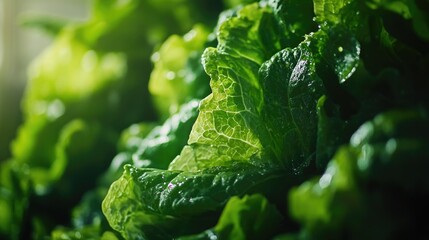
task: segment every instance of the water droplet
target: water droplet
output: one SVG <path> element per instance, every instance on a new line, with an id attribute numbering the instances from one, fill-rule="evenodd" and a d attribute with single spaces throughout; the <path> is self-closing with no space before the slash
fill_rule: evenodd
<path id="1" fill-rule="evenodd" d="M 173 189 L 176 185 L 170 182 L 168 185 L 169 190 L 170 189 Z"/>
<path id="2" fill-rule="evenodd" d="M 344 51 L 343 47 L 339 46 L 338 48 L 338 52 L 340 52 L 340 53 Z"/>

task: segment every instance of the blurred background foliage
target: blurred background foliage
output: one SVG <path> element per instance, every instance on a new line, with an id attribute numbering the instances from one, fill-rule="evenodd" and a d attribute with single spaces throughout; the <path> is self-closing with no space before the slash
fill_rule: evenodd
<path id="1" fill-rule="evenodd" d="M 169 40 L 169 45 L 179 45 L 184 51 L 169 55 L 178 57 L 185 55 L 195 63 L 189 63 L 184 59 L 178 63 L 166 60 L 162 63 L 171 71 L 163 71 L 161 62 L 159 69 L 168 75 L 185 66 L 203 72 L 194 51 L 202 51 L 209 33 L 207 29 L 212 29 L 221 10 L 234 4 L 221 1 L 176 0 L 162 1 L 150 0 L 146 1 L 134 0 L 124 1 L 110 0 L 50 1 L 46 0 L 28 1 L 2 0 L 0 4 L 1 43 L 0 52 L 0 166 L 0 238 L 22 239 L 39 238 L 48 235 L 57 224 L 70 225 L 72 209 L 81 199 L 84 193 L 95 186 L 97 180 L 107 168 L 117 151 L 116 146 L 122 130 L 134 123 L 145 122 L 162 123 L 170 114 L 180 110 L 180 105 L 192 99 L 184 99 L 192 88 L 199 87 L 192 83 L 199 76 L 182 75 L 178 73 L 175 82 L 190 82 L 189 89 L 183 88 L 185 94 L 170 99 L 175 109 L 162 108 L 170 104 L 154 99 L 160 110 L 155 110 L 148 88 L 149 79 L 153 66 L 151 56 L 171 34 L 179 34 Z M 208 90 L 206 86 L 196 97 L 204 97 Z M 163 51 L 169 47 L 167 43 L 157 55 L 166 55 Z M 188 32 L 188 36 L 185 41 L 178 37 Z M 154 138 L 161 136 L 156 130 L 152 134 Z M 165 146 L 181 149 L 173 143 Z M 192 122 L 196 112 L 194 103 L 192 117 Z M 185 130 L 190 132 L 191 120 Z M 201 24 L 191 31 L 196 23 Z"/>
<path id="2" fill-rule="evenodd" d="M 56 1 L 48 0 L 39 0 L 35 1 L 27 0 L 1 0 L 0 3 L 0 162 L 10 157 L 10 152 L 9 143 L 15 137 L 16 129 L 22 120 L 20 106 L 20 102 L 26 82 L 26 70 L 30 61 L 36 57 L 52 40 L 49 36 L 38 30 L 31 29 L 20 27 L 20 21 L 35 14 L 40 14 L 45 15 L 49 19 L 53 18 L 58 19 L 68 19 L 68 21 L 82 21 L 88 17 L 90 5 L 88 1 L 84 0 L 69 1 L 63 0 Z"/>

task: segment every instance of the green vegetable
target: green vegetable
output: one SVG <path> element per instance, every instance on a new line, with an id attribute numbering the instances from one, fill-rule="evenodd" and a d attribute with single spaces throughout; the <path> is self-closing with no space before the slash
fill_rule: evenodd
<path id="1" fill-rule="evenodd" d="M 49 237 L 53 239 L 382 239 L 426 239 L 429 181 L 426 173 L 428 154 L 429 64 L 427 1 L 329 0 L 278 0 L 213 2 L 185 1 L 158 2 L 141 0 L 121 1 L 95 1 L 93 15 L 87 23 L 66 25 L 37 22 L 58 34 L 54 43 L 33 65 L 30 84 L 23 102 L 26 119 L 13 146 L 13 159 L 3 163 L 0 173 L 0 226 L 1 236 L 17 239 Z M 60 206 L 66 206 L 66 214 L 57 213 Z"/>
<path id="2" fill-rule="evenodd" d="M 186 223 L 182 219 L 219 210 L 231 196 L 244 194 L 251 188 L 279 175 L 284 171 L 291 174 L 295 171 L 292 165 L 297 161 L 299 165 L 311 158 L 310 151 L 315 141 L 316 111 L 310 113 L 314 127 L 294 124 L 293 118 L 306 118 L 307 111 L 302 111 L 308 104 L 315 106 L 320 93 L 313 67 L 305 64 L 311 54 L 304 44 L 300 45 L 294 50 L 282 52 L 263 64 L 266 52 L 276 52 L 275 44 L 266 49 L 258 36 L 263 34 L 259 28 L 262 20 L 276 18 L 269 7 L 252 4 L 238 11 L 237 16 L 226 20 L 219 26 L 219 31 L 228 35 L 219 35 L 218 49 L 208 48 L 203 55 L 203 65 L 212 79 L 211 84 L 213 93 L 201 102 L 200 112 L 188 141 L 189 146 L 185 147 L 179 157 L 174 160 L 167 171 L 153 170 L 140 170 L 128 167 L 123 176 L 113 184 L 103 204 L 103 211 L 112 227 L 120 232 L 128 239 L 139 238 L 155 238 L 151 230 L 144 230 L 149 226 L 171 238 L 183 234 L 167 227 L 178 227 L 177 222 Z M 242 35 L 244 30 L 256 34 L 250 47 L 262 47 L 258 54 L 246 48 L 228 51 L 237 43 L 230 40 L 237 38 L 233 34 Z M 297 154 L 289 156 L 287 151 L 281 147 L 287 139 L 293 140 L 298 135 L 304 135 L 298 145 Z M 290 86 L 276 89 L 276 82 L 283 79 L 278 77 L 283 71 L 290 80 Z M 293 122 L 285 127 L 276 135 L 271 129 L 283 119 Z M 288 61 L 296 70 L 292 70 L 287 66 L 272 70 L 271 67 L 283 64 Z M 313 84 L 313 90 L 307 95 L 302 93 L 302 89 Z M 291 95 L 292 101 L 288 104 L 288 97 L 279 97 L 285 93 Z M 279 109 L 274 106 L 282 104 L 290 105 Z M 272 31 L 277 31 L 280 26 L 273 26 Z M 118 209 L 127 209 L 126 211 L 119 214 Z M 241 21 L 245 25 L 234 26 Z M 234 184 L 231 190 L 226 186 Z M 245 56 L 251 53 L 255 56 Z M 271 85 L 268 81 L 275 81 Z"/>
<path id="3" fill-rule="evenodd" d="M 260 184 L 267 180 L 265 176 L 267 171 L 262 166 L 258 168 L 247 164 L 235 164 L 231 166 L 212 168 L 199 172 L 187 172 L 150 169 L 140 169 L 127 165 L 123 176 L 112 185 L 103 203 L 103 211 L 112 227 L 119 232 L 127 239 L 135 239 L 148 238 L 152 239 L 173 238 L 178 235 L 193 233 L 187 231 L 197 229 L 196 225 L 201 225 L 205 222 L 196 224 L 198 220 L 190 217 L 207 214 L 218 209 L 232 196 L 242 194 L 247 190 Z M 186 229 L 193 225 L 193 229 Z"/>
<path id="4" fill-rule="evenodd" d="M 153 97 L 158 109 L 160 109 L 162 115 L 167 117 L 175 113 L 180 105 L 194 98 L 200 99 L 206 96 L 209 92 L 208 85 L 209 79 L 205 74 L 200 63 L 201 54 L 208 40 L 208 31 L 201 25 L 197 25 L 182 37 L 174 35 L 170 36 L 163 44 L 159 50 L 152 55 L 152 59 L 155 65 L 150 77 L 149 86 L 149 90 Z"/>
<path id="5" fill-rule="evenodd" d="M 428 117 L 426 111 L 417 110 L 413 111 L 395 111 L 383 113 L 377 116 L 371 121 L 364 124 L 353 134 L 349 145 L 342 148 L 338 151 L 322 176 L 291 190 L 290 197 L 290 207 L 292 216 L 302 223 L 309 239 L 318 238 L 343 239 L 346 235 L 358 239 L 387 239 L 407 237 L 410 232 L 414 236 L 422 236 L 426 234 L 421 225 L 421 215 L 418 209 L 423 208 L 421 200 L 427 193 L 429 184 L 426 174 L 428 154 L 426 150 L 429 146 L 429 142 L 427 138 L 428 128 L 422 127 L 427 125 Z M 393 201 L 388 198 L 399 196 Z"/>
<path id="6" fill-rule="evenodd" d="M 191 15 L 196 5 L 187 1 L 172 1 L 168 4 L 134 0 L 125 2 L 117 1 L 94 1 L 91 18 L 86 22 L 57 24 L 39 18 L 27 24 L 44 28 L 56 35 L 53 44 L 34 61 L 29 71 L 29 81 L 23 101 L 24 122 L 12 144 L 11 174 L 3 170 L 6 179 L 9 174 L 17 178 L 18 184 L 9 184 L 9 178 L 0 184 L 5 193 L 1 198 L 12 212 L 2 225 L 6 237 L 13 239 L 25 239 L 33 235 L 41 238 L 57 224 L 66 224 L 73 206 L 77 204 L 84 193 L 95 186 L 98 177 L 105 171 L 116 152 L 115 148 L 120 131 L 132 123 L 157 120 L 147 86 L 151 69 L 149 59 L 154 47 L 172 33 L 183 34 L 197 22 L 210 23 L 216 20 L 209 15 L 217 16 L 219 6 Z M 7 233 L 8 225 L 16 226 L 16 231 Z M 155 16 L 164 16 L 161 21 L 150 21 Z M 62 202 L 58 206 L 52 202 Z"/>
<path id="7" fill-rule="evenodd" d="M 282 217 L 275 207 L 268 202 L 262 195 L 256 194 L 255 195 L 245 196 L 241 199 L 237 197 L 232 197 L 228 202 L 218 222 L 214 228 L 197 235 L 179 238 L 182 240 L 211 239 L 215 238 L 220 239 L 264 239 L 276 232 L 280 228 Z"/>
<path id="8" fill-rule="evenodd" d="M 219 43 L 217 48 L 207 48 L 202 58 L 206 72 L 211 76 L 211 87 L 213 93 L 201 102 L 200 112 L 188 142 L 189 146 L 184 148 L 180 157 L 175 159 L 169 168 L 194 171 L 212 166 L 221 165 L 229 161 L 267 161 L 277 165 L 289 165 L 290 170 L 297 168 L 305 161 L 311 148 L 311 137 L 305 138 L 313 132 L 311 121 L 315 121 L 315 114 L 308 116 L 309 123 L 304 125 L 293 123 L 293 118 L 308 118 L 299 109 L 305 109 L 305 105 L 315 105 L 320 93 L 320 85 L 316 76 L 312 75 L 313 67 L 305 64 L 307 58 L 312 58 L 303 43 L 295 50 L 287 50 L 274 56 L 270 59 L 271 54 L 281 49 L 280 37 L 276 33 L 282 26 L 270 25 L 276 17 L 281 17 L 281 12 L 273 13 L 271 7 L 252 4 L 238 11 L 237 16 L 224 21 L 219 28 Z M 283 142 L 295 135 L 304 135 L 296 156 L 281 156 L 287 152 L 283 147 Z M 308 94 L 302 94 L 302 88 L 311 84 L 315 91 Z M 273 133 L 274 126 L 278 126 L 280 122 L 292 122 L 280 128 L 277 133 Z M 281 81 L 289 81 L 288 75 L 290 79 L 289 86 L 280 86 Z M 246 44 L 237 42 L 240 38 L 248 40 Z M 288 62 L 291 66 L 282 66 L 283 62 Z M 278 75 L 285 75 L 286 80 L 281 79 Z M 247 39 L 242 36 L 248 36 L 252 38 Z"/>
<path id="9" fill-rule="evenodd" d="M 120 142 L 122 145 L 122 151 L 114 158 L 110 167 L 105 174 L 104 179 L 110 185 L 112 181 L 119 177 L 125 164 L 132 164 L 138 167 L 146 167 L 162 169 L 166 169 L 173 158 L 177 156 L 186 144 L 186 140 L 197 117 L 198 111 L 198 100 L 194 99 L 185 104 L 180 107 L 178 112 L 165 121 L 162 125 L 156 126 L 148 126 L 143 124 L 131 126 L 123 132 Z"/>

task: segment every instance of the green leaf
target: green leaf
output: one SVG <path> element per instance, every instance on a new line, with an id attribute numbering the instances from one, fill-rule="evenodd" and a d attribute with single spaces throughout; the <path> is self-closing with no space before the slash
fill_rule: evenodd
<path id="1" fill-rule="evenodd" d="M 401 16 L 405 19 L 412 21 L 413 29 L 419 36 L 427 42 L 429 39 L 429 18 L 428 16 L 429 10 L 427 7 L 427 2 L 421 1 L 409 0 L 397 0 L 393 1 L 381 0 L 369 0 L 365 2 L 367 2 L 368 6 L 374 9 L 381 8 L 395 13 Z"/>
<path id="2" fill-rule="evenodd" d="M 99 187 L 95 189 L 88 192 L 84 194 L 79 204 L 73 208 L 72 213 L 72 223 L 74 228 L 79 229 L 92 226 L 94 229 L 98 229 L 98 231 L 102 231 L 104 229 L 109 229 L 107 221 L 104 216 L 101 209 L 101 203 L 107 193 L 108 188 L 104 187 Z"/>
<path id="3" fill-rule="evenodd" d="M 113 157 L 117 137 L 121 130 L 133 123 L 146 120 L 154 121 L 155 117 L 147 87 L 151 65 L 149 59 L 154 47 L 172 33 L 182 34 L 189 30 L 197 21 L 202 20 L 206 23 L 212 22 L 219 11 L 219 3 L 213 3 L 209 11 L 195 11 L 195 5 L 187 1 L 171 1 L 167 4 L 160 4 L 155 1 L 112 1 L 95 1 L 88 21 L 68 24 L 60 27 L 60 22 L 52 22 L 40 17 L 38 24 L 58 33 L 53 42 L 32 64 L 29 71 L 29 81 L 22 101 L 24 121 L 12 146 L 12 157 L 22 175 L 21 185 L 31 182 L 27 195 L 36 195 L 30 204 L 25 205 L 28 209 L 22 224 L 30 224 L 42 210 L 47 222 L 64 222 L 65 215 L 81 197 L 83 192 L 93 187 L 99 175 Z M 40 220 L 40 226 L 45 225 L 44 220 Z M 52 204 L 52 200 L 62 204 Z M 24 213 L 16 211 L 17 216 Z M 56 210 L 61 205 L 61 211 Z M 160 21 L 153 21 L 156 17 Z"/>
<path id="4" fill-rule="evenodd" d="M 254 2 L 258 2 L 255 0 L 225 0 L 223 1 L 227 7 L 228 8 L 232 8 L 240 5 L 244 5 L 249 4 Z"/>
<path id="5" fill-rule="evenodd" d="M 152 168 L 167 169 L 171 161 L 179 154 L 181 150 L 186 144 L 189 134 L 198 114 L 199 100 L 191 100 L 191 101 L 181 106 L 179 112 L 173 115 L 161 126 L 155 128 L 144 138 L 136 151 L 132 153 L 132 158 L 134 166 L 139 167 L 147 167 Z"/>
<path id="6" fill-rule="evenodd" d="M 341 9 L 351 1 L 348 0 L 314 0 L 314 11 L 316 15 L 317 21 L 320 23 L 327 22 L 331 22 L 336 23 L 340 21 L 339 17 Z"/>
<path id="7" fill-rule="evenodd" d="M 421 221 L 419 210 L 428 208 L 419 199 L 425 199 L 429 191 L 429 183 L 426 177 L 427 161 L 428 155 L 426 150 L 429 146 L 427 126 L 427 113 L 424 109 L 386 111 L 362 125 L 353 135 L 348 146 L 341 147 L 330 162 L 324 174 L 320 177 L 304 183 L 298 187 L 291 190 L 289 200 L 291 215 L 303 225 L 302 233 L 306 232 L 310 238 L 325 239 L 341 239 L 345 236 L 355 236 L 360 239 L 372 237 L 379 239 L 395 238 L 399 236 L 424 236 L 426 233 L 414 227 Z M 400 212 L 395 210 L 401 207 Z"/>
<path id="8" fill-rule="evenodd" d="M 279 32 L 278 37 L 282 39 L 282 43 L 283 47 L 293 47 L 297 45 L 304 40 L 306 34 L 312 32 L 317 31 L 317 25 L 313 19 L 314 15 L 314 7 L 312 1 L 304 0 L 306 1 L 290 0 L 266 0 L 267 4 L 272 8 L 276 19 L 277 24 L 279 24 L 281 29 Z M 283 34 L 287 37 L 282 36 Z"/>
<path id="9" fill-rule="evenodd" d="M 117 240 L 121 239 L 119 238 L 112 232 L 107 231 L 100 234 L 100 230 L 96 228 L 90 227 L 86 227 L 78 229 L 70 229 L 62 227 L 59 227 L 52 231 L 50 239 L 55 240 L 77 240 L 81 239 L 94 240 Z"/>
<path id="10" fill-rule="evenodd" d="M 345 116 L 341 108 L 346 108 L 349 106 L 341 106 L 334 103 L 332 99 L 326 96 L 324 96 L 319 99 L 317 109 L 318 115 L 317 138 L 316 166 L 320 169 L 325 169 L 337 150 L 343 145 L 348 144 L 350 140 L 350 136 L 358 129 L 360 125 L 373 116 L 375 111 L 379 111 L 382 109 L 371 101 L 363 102 L 363 104 L 374 104 L 370 107 L 366 107 L 350 117 Z M 352 102 L 354 100 L 349 98 L 344 101 Z"/>
<path id="11" fill-rule="evenodd" d="M 380 114 L 371 121 L 364 124 L 352 135 L 350 142 L 351 146 L 361 151 L 357 160 L 357 165 L 362 175 L 369 180 L 375 181 L 381 184 L 393 184 L 407 191 L 429 191 L 429 182 L 425 176 L 425 171 L 427 163 L 424 159 L 426 159 L 428 155 L 425 150 L 429 146 L 429 142 L 426 137 L 429 132 L 427 125 L 428 116 L 426 111 L 419 109 L 411 109 L 407 111 L 391 111 Z"/>
<path id="12" fill-rule="evenodd" d="M 271 54 L 280 50 L 281 42 L 279 37 L 274 34 L 280 27 L 275 25 L 271 28 L 265 27 L 264 23 L 272 23 L 274 17 L 269 8 L 253 4 L 245 7 L 237 13 L 237 16 L 223 22 L 219 29 L 219 44 L 217 48 L 207 48 L 203 56 L 203 64 L 206 71 L 211 77 L 211 86 L 213 93 L 201 102 L 200 113 L 194 126 L 188 142 L 189 146 L 184 148 L 181 155 L 170 165 L 171 169 L 189 170 L 193 171 L 210 166 L 221 164 L 230 161 L 249 161 L 261 159 L 285 166 L 294 171 L 307 164 L 314 147 L 315 128 L 314 121 L 316 117 L 315 107 L 322 90 L 320 79 L 315 74 L 314 65 L 315 61 L 310 50 L 304 43 L 293 49 L 285 49 L 271 57 L 268 61 L 263 63 Z M 296 139 L 297 135 L 299 140 L 286 143 L 287 139 Z M 308 86 L 312 90 L 307 92 Z M 284 151 L 283 147 L 289 148 Z"/>
<path id="13" fill-rule="evenodd" d="M 182 105 L 179 111 L 166 120 L 162 125 L 157 126 L 153 126 L 148 129 L 146 124 L 133 125 L 124 131 L 120 142 L 126 144 L 120 153 L 115 156 L 108 170 L 103 176 L 101 181 L 108 187 L 111 183 L 119 178 L 122 173 L 124 164 L 132 164 L 137 167 L 146 167 L 151 168 L 166 169 L 170 163 L 180 152 L 187 142 L 189 134 L 198 114 L 199 100 L 192 100 L 187 103 Z"/>
<path id="14" fill-rule="evenodd" d="M 324 228 L 336 227 L 336 223 L 346 209 L 340 209 L 344 206 L 338 206 L 339 211 L 333 211 L 331 208 L 337 192 L 345 191 L 349 191 L 353 193 L 356 184 L 355 179 L 353 160 L 356 156 L 353 152 L 346 148 L 340 148 L 328 165 L 324 174 L 319 178 L 307 181 L 299 186 L 292 189 L 289 194 L 289 207 L 292 217 L 302 223 L 305 229 L 317 232 L 320 228 Z"/>
<path id="15" fill-rule="evenodd" d="M 31 82 L 28 88 L 25 100 L 25 110 L 27 115 L 33 115 L 47 113 L 55 114 L 56 107 L 51 105 L 56 99 L 60 100 L 65 107 L 79 100 L 87 100 L 90 95 L 109 87 L 122 80 L 126 71 L 126 60 L 124 55 L 119 53 L 99 53 L 92 50 L 91 47 L 75 39 L 75 32 L 70 29 L 65 31 L 56 39 L 55 43 L 38 58 L 31 66 L 30 73 Z M 64 77 L 62 81 L 57 81 L 59 75 Z M 52 59 L 63 59 L 60 61 L 52 61 Z M 79 66 L 78 70 L 75 66 Z"/>
<path id="16" fill-rule="evenodd" d="M 217 212 L 223 207 L 231 196 L 246 194 L 252 187 L 260 186 L 272 179 L 287 174 L 293 182 L 292 174 L 302 170 L 314 155 L 316 138 L 316 104 L 323 91 L 322 83 L 316 74 L 315 63 L 310 43 L 325 40 L 311 37 L 302 44 L 281 50 L 282 38 L 277 35 L 282 28 L 276 24 L 275 16 L 270 6 L 251 4 L 239 10 L 236 15 L 224 20 L 219 27 L 217 48 L 208 48 L 203 55 L 203 64 L 211 79 L 212 94 L 201 102 L 199 115 L 188 140 L 188 146 L 184 147 L 180 155 L 170 165 L 169 170 L 138 169 L 128 166 L 122 177 L 112 185 L 103 203 L 103 211 L 112 227 L 128 239 L 145 238 L 169 238 L 189 234 L 183 231 L 199 232 L 195 227 L 191 230 L 185 227 L 198 220 L 199 216 Z M 211 226 L 201 226 L 201 231 Z"/>
<path id="17" fill-rule="evenodd" d="M 344 82 L 351 77 L 356 70 L 360 63 L 360 57 L 361 47 L 354 34 L 354 33 L 346 29 L 340 27 L 336 28 L 332 27 L 329 29 L 324 29 L 326 37 L 319 33 L 319 38 L 325 38 L 325 40 L 320 42 L 324 44 L 319 45 L 319 51 L 321 55 L 322 60 L 321 61 L 322 64 L 326 64 L 330 67 L 340 83 Z"/>
<path id="18" fill-rule="evenodd" d="M 185 225 L 191 225 L 189 217 L 219 210 L 231 196 L 243 194 L 250 189 L 272 178 L 276 178 L 277 174 L 271 174 L 267 178 L 267 173 L 271 171 L 267 166 L 256 167 L 248 164 L 238 162 L 228 167 L 215 167 L 196 172 L 189 172 L 149 169 L 140 169 L 127 165 L 123 176 L 112 185 L 103 203 L 103 211 L 111 226 L 118 231 L 127 239 L 149 238 L 153 233 L 151 229 L 157 229 L 158 234 L 172 237 L 186 230 Z M 202 226 L 206 229 L 211 226 Z M 193 221 L 198 221 L 196 217 Z"/>
<path id="19" fill-rule="evenodd" d="M 266 57 L 264 48 L 259 37 L 261 19 L 272 17 L 268 8 L 260 7 L 257 3 L 245 7 L 237 12 L 237 17 L 233 17 L 223 22 L 219 28 L 218 38 L 219 44 L 217 49 L 209 48 L 205 51 L 202 61 L 206 71 L 211 77 L 210 83 L 213 93 L 201 102 L 199 115 L 192 131 L 188 142 L 190 146 L 184 148 L 180 157 L 175 160 L 169 168 L 174 169 L 188 169 L 196 170 L 212 164 L 214 159 L 218 162 L 224 162 L 230 160 L 247 160 L 258 152 L 262 147 L 260 142 L 251 129 L 256 127 L 257 118 L 259 114 L 257 112 L 260 107 L 262 94 L 258 80 L 258 69 Z"/>
<path id="20" fill-rule="evenodd" d="M 270 204 L 264 196 L 257 194 L 253 195 L 247 195 L 242 198 L 236 197 L 232 197 L 228 202 L 223 211 L 218 223 L 214 228 L 207 230 L 200 234 L 191 236 L 181 237 L 180 240 L 193 240 L 214 239 L 212 238 L 221 239 L 268 239 L 277 232 L 281 225 L 282 217 L 274 205 Z"/>
<path id="21" fill-rule="evenodd" d="M 372 8 L 376 8 L 381 7 L 397 13 L 403 16 L 404 18 L 409 19 L 411 18 L 411 12 L 409 7 L 410 3 L 414 2 L 414 1 L 394 0 L 395 1 L 377 0 L 370 0 L 372 1 L 367 1 L 367 4 Z"/>
<path id="22" fill-rule="evenodd" d="M 193 100 L 181 107 L 179 112 L 167 119 L 164 124 L 156 127 L 141 124 L 133 125 L 128 129 L 124 131 L 121 141 L 123 144 L 122 152 L 114 158 L 110 167 L 103 175 L 99 182 L 98 188 L 86 194 L 78 206 L 73 209 L 73 224 L 76 230 L 91 227 L 99 229 L 99 232 L 103 230 L 111 230 L 102 212 L 100 207 L 103 200 L 108 191 L 110 184 L 121 176 L 124 164 L 131 163 L 138 166 L 166 168 L 170 162 L 176 155 L 180 153 L 181 148 L 186 144 L 187 138 L 197 115 L 198 101 Z"/>
<path id="23" fill-rule="evenodd" d="M 201 25 L 196 25 L 192 30 L 183 36 L 173 35 L 166 40 L 157 52 L 152 55 L 152 59 L 154 66 L 149 82 L 149 90 L 152 95 L 160 113 L 164 118 L 176 113 L 181 105 L 194 98 L 201 99 L 209 94 L 209 81 L 208 77 L 203 70 L 200 59 L 204 48 L 208 40 L 208 31 Z"/>
<path id="24" fill-rule="evenodd" d="M 323 88 L 321 80 L 316 74 L 315 66 L 316 60 L 308 46 L 309 42 L 304 42 L 295 48 L 282 50 L 262 66 L 260 71 L 263 87 L 265 93 L 261 125 L 265 124 L 268 133 L 261 134 L 261 138 L 264 143 L 265 148 L 271 150 L 284 167 L 295 172 L 300 172 L 303 167 L 307 166 L 315 150 L 316 128 L 317 124 L 316 107 L 317 101 L 323 92 Z"/>
<path id="25" fill-rule="evenodd" d="M 137 56 L 142 54 L 148 57 L 143 60 L 148 61 L 154 47 L 161 43 L 171 34 L 183 34 L 187 32 L 197 23 L 201 23 L 207 25 L 212 26 L 221 10 L 220 0 L 214 1 L 204 4 L 197 0 L 183 1 L 170 0 L 166 2 L 131 0 L 127 1 L 115 0 L 95 0 L 93 8 L 94 12 L 87 29 L 83 29 L 81 33 L 83 37 L 97 46 L 97 50 L 102 51 L 115 51 L 119 50 L 124 51 L 130 56 Z M 109 23 L 103 23 L 107 18 Z M 106 33 L 100 36 L 100 32 Z"/>
<path id="26" fill-rule="evenodd" d="M 136 151 L 141 144 L 141 143 L 146 137 L 154 128 L 158 126 L 159 125 L 155 122 L 143 122 L 139 123 L 135 123 L 123 130 L 118 141 L 118 147 L 117 147 L 119 152 L 132 152 Z"/>
<path id="27" fill-rule="evenodd" d="M 317 147 L 317 155 L 316 164 L 318 168 L 323 169 L 325 168 L 328 162 L 333 156 L 339 146 L 348 142 L 349 135 L 345 134 L 345 122 L 341 118 L 339 112 L 339 107 L 333 104 L 326 96 L 322 96 L 319 100 L 317 105 L 318 119 Z"/>

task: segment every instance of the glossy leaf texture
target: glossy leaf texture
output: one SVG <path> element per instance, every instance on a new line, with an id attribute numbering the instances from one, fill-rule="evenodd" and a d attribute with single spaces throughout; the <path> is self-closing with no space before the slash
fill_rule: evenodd
<path id="1" fill-rule="evenodd" d="M 103 211 L 112 227 L 119 232 L 127 239 L 134 239 L 155 238 L 157 234 L 170 238 L 194 231 L 202 227 L 202 230 L 211 226 L 205 225 L 211 221 L 196 223 L 199 217 L 212 213 L 222 207 L 231 196 L 244 194 L 247 190 L 268 180 L 267 173 L 274 170 L 264 167 L 257 167 L 243 163 L 236 163 L 227 167 L 215 167 L 197 172 L 190 172 L 137 168 L 128 165 L 122 177 L 112 185 L 107 196 L 103 202 Z M 270 174 L 271 178 L 275 178 L 276 174 Z M 192 229 L 188 228 L 194 225 Z"/>

